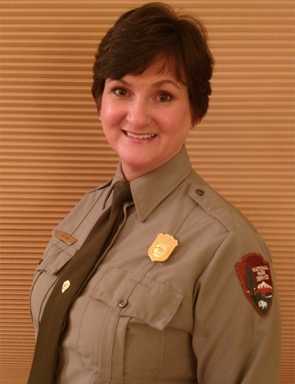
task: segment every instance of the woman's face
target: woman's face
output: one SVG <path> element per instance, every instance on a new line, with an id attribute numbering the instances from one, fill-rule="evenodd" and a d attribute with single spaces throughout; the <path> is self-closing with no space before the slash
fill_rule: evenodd
<path id="1" fill-rule="evenodd" d="M 119 80 L 107 79 L 102 97 L 100 114 L 104 133 L 110 145 L 117 153 L 120 158 L 123 172 L 127 180 L 132 180 L 163 165 L 178 153 L 182 147 L 192 126 L 192 120 L 187 87 L 181 82 L 177 81 L 172 70 L 163 70 L 163 60 L 152 65 L 139 76 L 127 75 Z"/>

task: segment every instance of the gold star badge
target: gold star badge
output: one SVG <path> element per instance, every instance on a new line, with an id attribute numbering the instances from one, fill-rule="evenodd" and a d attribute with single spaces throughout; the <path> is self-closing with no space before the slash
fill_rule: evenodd
<path id="1" fill-rule="evenodd" d="M 148 254 L 152 262 L 161 262 L 165 261 L 169 258 L 171 254 L 178 244 L 178 242 L 173 236 L 166 234 L 164 234 L 160 233 L 155 240 L 148 250 Z"/>

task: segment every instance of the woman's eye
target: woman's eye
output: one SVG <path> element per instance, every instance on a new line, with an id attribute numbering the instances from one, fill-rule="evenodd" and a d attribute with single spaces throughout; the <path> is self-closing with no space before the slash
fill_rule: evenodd
<path id="1" fill-rule="evenodd" d="M 121 97 L 124 96 L 128 95 L 127 94 L 127 91 L 125 89 L 121 88 L 117 88 L 113 89 L 114 94 Z"/>
<path id="2" fill-rule="evenodd" d="M 167 102 L 172 100 L 172 96 L 168 93 L 164 92 L 165 93 L 160 93 L 158 96 L 158 100 L 161 102 Z"/>

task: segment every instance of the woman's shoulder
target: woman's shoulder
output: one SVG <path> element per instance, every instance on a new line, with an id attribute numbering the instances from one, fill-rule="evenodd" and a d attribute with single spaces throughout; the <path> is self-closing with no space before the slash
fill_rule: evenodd
<path id="1" fill-rule="evenodd" d="M 98 187 L 85 193 L 81 199 L 58 225 L 54 230 L 54 232 L 60 230 L 65 231 L 68 233 L 72 233 L 83 223 L 88 232 L 89 227 L 94 224 L 97 219 L 97 213 L 102 211 L 105 198 L 107 195 L 110 186 L 112 182 L 112 179 L 106 183 Z M 87 225 L 84 224 L 87 223 Z"/>
<path id="2" fill-rule="evenodd" d="M 188 176 L 185 181 L 189 186 L 189 195 L 202 209 L 205 212 L 214 219 L 219 221 L 230 232 L 237 229 L 247 228 L 256 231 L 255 227 L 253 225 L 249 220 L 237 207 L 218 192 L 211 186 L 199 175 L 193 170 Z"/>

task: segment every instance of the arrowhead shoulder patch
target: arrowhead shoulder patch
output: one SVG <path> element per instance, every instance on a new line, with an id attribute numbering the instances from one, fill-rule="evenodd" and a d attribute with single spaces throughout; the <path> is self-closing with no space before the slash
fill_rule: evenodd
<path id="1" fill-rule="evenodd" d="M 252 253 L 243 257 L 242 262 L 236 263 L 236 270 L 241 283 L 241 285 L 248 299 L 258 314 L 264 317 L 268 314 L 272 304 L 273 292 L 273 285 L 269 263 L 263 259 L 263 258 L 260 254 Z"/>

